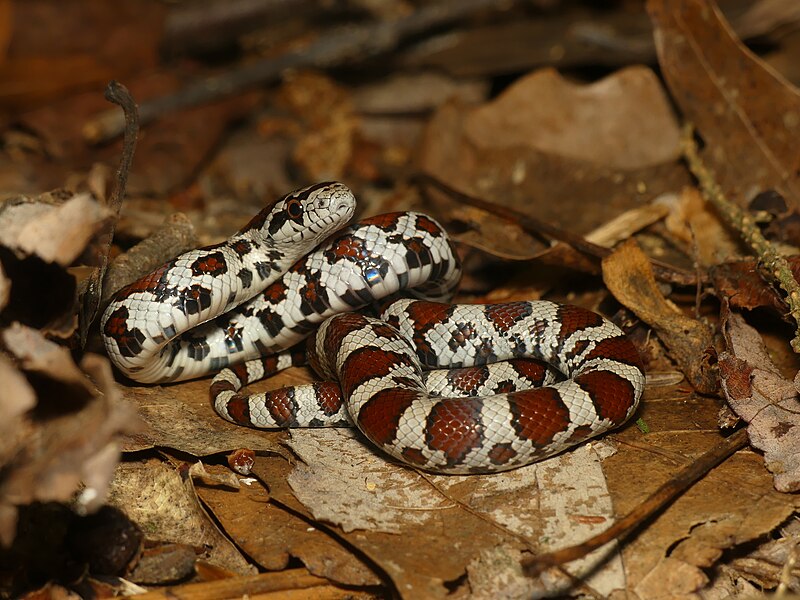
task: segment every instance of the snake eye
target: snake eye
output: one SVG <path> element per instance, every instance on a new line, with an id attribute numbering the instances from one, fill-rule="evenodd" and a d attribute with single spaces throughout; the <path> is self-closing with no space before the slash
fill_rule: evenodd
<path id="1" fill-rule="evenodd" d="M 303 215 L 303 209 L 302 205 L 300 201 L 296 199 L 291 199 L 286 202 L 285 208 L 289 217 L 295 220 L 300 219 Z"/>

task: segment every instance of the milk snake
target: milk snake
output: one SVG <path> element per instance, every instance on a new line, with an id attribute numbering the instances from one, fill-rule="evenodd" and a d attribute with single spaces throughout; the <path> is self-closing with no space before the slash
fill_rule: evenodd
<path id="1" fill-rule="evenodd" d="M 506 470 L 537 461 L 622 424 L 635 412 L 644 387 L 644 372 L 637 350 L 614 324 L 589 310 L 545 301 L 481 305 L 455 305 L 437 301 L 451 299 L 462 273 L 459 261 L 444 230 L 429 216 L 413 212 L 378 215 L 339 231 L 317 250 L 312 249 L 351 219 L 356 203 L 350 191 L 340 183 L 323 183 L 294 192 L 265 209 L 226 242 L 186 253 L 119 291 L 100 321 L 108 356 L 125 375 L 140 382 L 172 382 L 220 371 L 212 383 L 211 396 L 218 414 L 233 422 L 258 427 L 355 425 L 379 447 L 402 462 L 431 471 L 446 473 L 482 473 Z M 240 387 L 299 361 L 299 353 L 287 350 L 313 332 L 308 344 L 309 361 L 321 377 L 338 381 L 245 396 Z M 379 320 L 353 311 L 387 298 L 395 299 L 399 291 L 419 298 L 388 301 Z M 459 369 L 435 374 L 435 381 L 425 381 L 424 369 Z M 563 375 L 555 382 L 552 368 L 524 358 L 543 360 Z"/>

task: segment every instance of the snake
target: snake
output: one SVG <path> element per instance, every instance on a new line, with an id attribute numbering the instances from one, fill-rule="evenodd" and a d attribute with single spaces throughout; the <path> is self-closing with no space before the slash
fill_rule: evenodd
<path id="1" fill-rule="evenodd" d="M 216 413 L 232 423 L 261 428 L 355 425 L 371 442 L 401 463 L 435 473 L 468 474 L 499 472 L 534 463 L 624 424 L 636 411 L 645 385 L 644 365 L 635 346 L 613 322 L 582 307 L 541 300 L 491 304 L 452 304 L 463 270 L 451 239 L 432 217 L 413 211 L 381 214 L 346 226 L 355 211 L 355 195 L 342 183 L 325 182 L 292 192 L 260 211 L 245 227 L 222 243 L 186 252 L 118 291 L 100 319 L 101 331 L 108 356 L 123 375 L 142 383 L 168 383 L 214 374 L 210 394 Z M 242 387 L 288 366 L 304 362 L 304 356 L 325 382 L 248 395 L 241 392 Z M 363 309 L 381 304 L 383 308 L 368 314 Z M 298 350 L 307 337 L 306 352 Z"/>

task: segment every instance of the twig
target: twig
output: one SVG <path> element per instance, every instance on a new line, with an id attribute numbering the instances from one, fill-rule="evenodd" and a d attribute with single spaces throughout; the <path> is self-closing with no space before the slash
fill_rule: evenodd
<path id="1" fill-rule="evenodd" d="M 115 176 L 115 185 L 110 198 L 109 204 L 118 219 L 126 188 L 128 174 L 132 164 L 138 138 L 139 124 L 139 116 L 136 105 L 128 89 L 122 84 L 112 79 L 106 88 L 104 96 L 107 100 L 122 107 L 125 125 L 124 130 L 123 148 L 120 163 Z M 110 238 L 113 238 L 113 227 Z"/>
<path id="2" fill-rule="evenodd" d="M 415 180 L 425 185 L 430 185 L 438 189 L 447 195 L 462 202 L 503 218 L 520 226 L 526 231 L 534 236 L 541 237 L 563 242 L 578 251 L 586 255 L 597 259 L 601 259 L 611 254 L 612 249 L 592 243 L 581 236 L 558 228 L 545 222 L 510 208 L 475 197 L 455 189 L 436 178 L 426 173 L 421 173 L 414 176 Z M 654 259 L 650 259 L 656 278 L 663 281 L 680 285 L 694 285 L 698 283 L 698 276 Z"/>
<path id="3" fill-rule="evenodd" d="M 305 590 L 310 594 L 313 589 L 318 588 L 325 589 L 334 588 L 338 597 L 345 597 L 349 593 L 334 587 L 328 580 L 310 574 L 306 569 L 298 568 L 283 571 L 216 580 L 200 583 L 193 583 L 168 587 L 137 596 L 143 600 L 196 600 L 212 598 L 233 598 L 249 596 L 259 596 L 274 593 L 286 594 L 296 590 Z"/>
<path id="4" fill-rule="evenodd" d="M 662 485 L 642 503 L 605 531 L 577 545 L 535 557 L 525 561 L 524 566 L 530 575 L 535 575 L 550 567 L 559 566 L 583 557 L 613 540 L 618 540 L 627 536 L 646 520 L 656 514 L 711 470 L 739 450 L 747 446 L 748 442 L 747 429 L 740 429 L 727 438 L 723 442 L 684 467 Z"/>
<path id="5" fill-rule="evenodd" d="M 138 137 L 139 121 L 135 102 L 126 87 L 113 79 L 107 86 L 104 96 L 108 101 L 120 106 L 123 111 L 125 124 L 122 154 L 118 168 L 116 172 L 114 186 L 108 204 L 115 214 L 105 238 L 105 247 L 101 253 L 101 264 L 87 280 L 83 295 L 79 318 L 80 324 L 79 330 L 80 346 L 84 346 L 89 328 L 97 315 L 102 293 L 102 283 L 108 267 L 108 256 L 113 239 L 116 224 L 125 194 L 128 174 L 132 163 Z"/>
<path id="6" fill-rule="evenodd" d="M 448 0 L 425 6 L 405 17 L 396 20 L 348 26 L 330 31 L 305 48 L 274 58 L 257 61 L 231 70 L 223 74 L 197 81 L 174 93 L 143 102 L 139 107 L 140 123 L 145 124 L 169 112 L 213 101 L 251 87 L 276 81 L 285 70 L 311 67 L 326 68 L 349 62 L 361 62 L 394 49 L 401 41 L 467 16 L 479 10 L 496 9 L 497 0 Z M 118 114 L 107 112 L 100 115 L 84 127 L 84 136 L 91 144 L 105 141 L 122 132 L 122 122 Z"/>
<path id="7" fill-rule="evenodd" d="M 222 2 L 182 3 L 171 9 L 165 21 L 162 42 L 162 48 L 169 54 L 173 55 L 197 52 L 208 52 L 233 45 L 242 34 L 262 28 L 269 23 L 278 26 L 290 15 L 302 14 L 305 20 L 324 12 L 333 12 L 338 6 L 309 0 L 226 0 Z"/>
<path id="8" fill-rule="evenodd" d="M 720 215 L 731 227 L 737 231 L 744 242 L 748 244 L 763 266 L 763 272 L 786 292 L 786 299 L 789 309 L 789 313 L 797 324 L 795 335 L 791 342 L 791 347 L 796 353 L 800 353 L 800 285 L 794 277 L 787 261 L 769 241 L 764 237 L 753 218 L 745 211 L 727 199 L 712 173 L 703 162 L 699 155 L 691 124 L 686 124 L 683 129 L 682 140 L 683 154 L 691 171 L 698 181 L 703 197 L 714 206 Z"/>

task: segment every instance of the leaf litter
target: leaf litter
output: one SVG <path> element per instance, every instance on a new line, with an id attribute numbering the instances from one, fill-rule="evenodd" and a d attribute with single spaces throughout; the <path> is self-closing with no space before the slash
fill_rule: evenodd
<path id="1" fill-rule="evenodd" d="M 189 6 L 123 2 L 115 12 L 77 1 L 67 9 L 84 26 L 70 46 L 33 33 L 25 3 L 0 3 L 16 16 L 0 42 L 0 69 L 25 93 L 0 93 L 4 146 L 0 154 L 0 404 L 3 420 L 0 448 L 0 538 L 4 597 L 81 596 L 150 589 L 152 598 L 183 591 L 205 597 L 296 594 L 323 597 L 477 598 L 731 596 L 762 590 L 800 590 L 796 561 L 797 525 L 797 358 L 791 351 L 787 299 L 764 275 L 764 265 L 709 206 L 681 155 L 681 122 L 692 121 L 703 144 L 701 157 L 731 201 L 746 209 L 796 270 L 797 85 L 767 65 L 788 65 L 781 52 L 798 46 L 793 2 L 649 0 L 644 7 L 596 12 L 589 27 L 584 9 L 565 2 L 488 9 L 462 21 L 452 12 L 442 30 L 420 31 L 403 46 L 384 45 L 381 59 L 369 51 L 332 71 L 312 58 L 272 87 L 248 88 L 232 78 L 230 96 L 163 113 L 151 106 L 220 68 L 178 34 Z M 306 182 L 342 178 L 358 192 L 361 216 L 412 208 L 431 213 L 453 234 L 467 271 L 459 299 L 468 302 L 540 297 L 572 302 L 604 313 L 623 325 L 647 361 L 648 385 L 637 419 L 616 432 L 539 464 L 492 476 L 433 476 L 391 463 L 350 430 L 252 431 L 234 427 L 212 413 L 206 379 L 167 386 L 140 386 L 113 374 L 94 331 L 82 346 L 77 310 L 88 273 L 101 267 L 111 220 L 104 179 L 119 159 L 120 143 L 86 144 L 112 138 L 97 83 L 124 77 L 148 119 L 140 138 L 102 297 L 187 247 L 220 241 L 247 221 L 266 201 Z M 212 24 L 220 43 L 263 63 L 343 39 L 327 21 L 299 11 L 273 18 L 218 22 L 212 11 L 194 25 Z M 537 571 L 529 566 L 550 553 L 586 544 L 647 501 L 666 481 L 681 491 L 637 528 L 573 561 Z M 101 54 L 85 53 L 98 30 L 117 31 L 123 21 L 143 41 L 115 73 Z M 509 40 L 548 22 L 576 23 L 560 41 L 570 60 L 536 50 L 524 58 Z M 734 436 L 745 426 L 750 443 L 690 484 L 676 475 Z M 386 2 L 359 4 L 362 16 L 389 30 L 423 4 Z M 293 368 L 254 390 L 312 381 L 309 369 Z M 56 26 L 55 3 L 42 2 L 36 18 L 45 30 Z M 481 61 L 463 39 L 496 40 Z M 736 36 L 769 40 L 754 54 Z M 85 77 L 72 80 L 59 70 L 81 64 Z M 637 35 L 599 25 L 625 22 Z M 161 43 L 184 62 L 158 56 Z M 42 531 L 51 531 L 47 554 L 40 551 Z M 437 188 L 416 177 L 420 172 L 446 186 Z M 329 7 L 340 23 L 354 16 Z M 426 64 L 447 65 L 442 73 L 423 69 Z M 454 36 L 444 54 L 441 35 Z M 50 66 L 36 57 L 59 56 Z"/>

